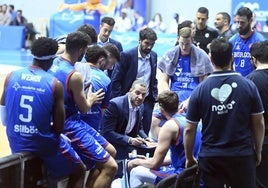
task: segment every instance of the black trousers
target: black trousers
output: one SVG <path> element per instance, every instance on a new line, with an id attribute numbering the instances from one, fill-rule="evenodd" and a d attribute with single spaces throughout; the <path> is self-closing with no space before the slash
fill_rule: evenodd
<path id="1" fill-rule="evenodd" d="M 256 188 L 268 188 L 268 144 L 263 144 L 262 155 L 262 160 L 260 164 L 256 169 Z"/>
<path id="2" fill-rule="evenodd" d="M 256 179 L 256 165 L 255 155 L 249 156 L 227 157 L 199 157 L 199 165 L 202 175 L 202 179 L 204 183 L 204 188 L 230 188 L 228 187 L 235 188 L 254 188 Z"/>

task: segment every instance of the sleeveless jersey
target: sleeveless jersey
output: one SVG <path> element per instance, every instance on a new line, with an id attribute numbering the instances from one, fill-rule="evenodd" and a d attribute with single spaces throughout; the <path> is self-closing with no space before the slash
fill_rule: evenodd
<path id="1" fill-rule="evenodd" d="M 54 59 L 53 64 L 49 71 L 51 73 L 61 82 L 64 88 L 64 104 L 66 116 L 66 119 L 72 115 L 78 113 L 78 109 L 73 99 L 72 95 L 69 91 L 68 87 L 68 82 L 70 77 L 75 71 L 74 66 L 73 66 L 66 60 L 60 57 L 56 57 L 58 58 Z"/>
<path id="2" fill-rule="evenodd" d="M 85 114 L 81 114 L 81 119 L 91 126 L 96 130 L 99 131 L 101 126 L 102 112 L 102 108 L 107 108 L 107 107 L 109 104 L 110 96 L 111 92 L 110 85 L 111 81 L 109 77 L 101 70 L 93 66 L 91 66 L 91 79 L 90 77 L 93 92 L 95 92 L 99 90 L 99 89 L 103 89 L 103 92 L 105 92 L 105 94 L 104 98 L 101 103 L 97 103 L 93 105 L 89 111 Z"/>
<path id="3" fill-rule="evenodd" d="M 183 140 L 183 134 L 186 120 L 185 117 L 179 114 L 175 114 L 172 118 L 173 119 L 177 122 L 179 122 L 178 126 L 180 126 L 180 129 L 177 142 L 172 144 L 170 147 L 171 155 L 171 161 L 172 165 L 175 169 L 175 173 L 179 173 L 183 170 L 185 169 L 185 154 Z M 193 153 L 196 158 L 198 158 L 198 154 L 201 146 L 201 127 L 202 126 L 198 125 L 194 147 Z"/>
<path id="4" fill-rule="evenodd" d="M 254 32 L 250 37 L 246 39 L 242 39 L 238 33 L 231 37 L 229 41 L 233 44 L 233 55 L 235 70 L 241 74 L 242 76 L 246 76 L 247 75 L 254 70 L 254 68 L 251 62 L 250 46 L 254 43 L 258 42 L 259 41 L 263 41 L 265 40 L 263 36 L 259 33 L 258 32 Z"/>
<path id="5" fill-rule="evenodd" d="M 35 152 L 43 156 L 47 156 L 55 154 L 57 151 L 59 143 L 55 134 L 51 132 L 51 118 L 54 102 L 53 92 L 56 81 L 55 77 L 40 68 L 32 66 L 31 67 L 12 72 L 6 84 L 5 99 L 5 103 L 7 110 L 8 121 L 7 126 L 7 134 L 12 152 L 29 151 Z"/>

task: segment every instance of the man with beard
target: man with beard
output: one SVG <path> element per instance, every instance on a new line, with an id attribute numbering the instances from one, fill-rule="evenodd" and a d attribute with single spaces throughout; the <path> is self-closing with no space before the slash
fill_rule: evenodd
<path id="1" fill-rule="evenodd" d="M 113 146 L 88 124 L 81 120 L 79 112 L 81 113 L 85 113 L 89 111 L 93 105 L 103 99 L 104 94 L 101 89 L 94 93 L 91 92 L 92 87 L 90 87 L 87 96 L 84 95 L 83 82 L 81 74 L 74 69 L 74 64 L 82 59 L 86 49 L 90 41 L 90 37 L 84 32 L 77 31 L 69 34 L 66 39 L 66 47 L 63 54 L 54 59 L 52 67 L 50 68 L 50 72 L 61 82 L 64 87 L 64 103 L 66 118 L 63 132 L 68 139 L 70 140 L 71 144 L 82 160 L 90 172 L 86 183 L 86 187 L 98 187 L 109 188 L 117 170 L 117 165 L 112 156 L 115 156 L 116 151 Z"/>
<path id="2" fill-rule="evenodd" d="M 145 144 L 152 141 L 143 130 L 142 122 L 142 118 L 145 109 L 143 103 L 145 99 L 147 91 L 147 87 L 145 81 L 139 79 L 134 81 L 128 93 L 123 96 L 116 97 L 111 100 L 109 106 L 105 111 L 102 120 L 102 135 L 115 147 L 117 151 L 116 160 L 122 160 L 128 158 L 128 154 L 132 152 L 133 150 L 137 150 L 137 154 L 144 155 L 150 151 L 146 149 Z M 121 178 L 123 174 L 122 169 L 122 163 L 119 163 L 119 168 L 117 176 Z"/>
<path id="3" fill-rule="evenodd" d="M 234 35 L 234 31 L 232 31 L 230 27 L 230 23 L 231 19 L 229 14 L 226 12 L 220 12 L 216 14 L 215 20 L 214 24 L 217 29 L 218 29 L 219 33 L 218 39 L 219 38 L 224 38 L 228 39 L 232 37 Z"/>
<path id="4" fill-rule="evenodd" d="M 251 25 L 253 21 L 253 14 L 251 10 L 246 7 L 242 7 L 237 11 L 236 16 L 236 21 L 238 33 L 233 36 L 229 39 L 233 46 L 233 59 L 234 67 L 235 71 L 239 72 L 242 76 L 246 76 L 247 75 L 251 72 L 253 71 L 254 67 L 251 63 L 250 46 L 254 43 L 261 41 L 264 41 L 265 39 L 261 34 L 251 28 Z"/>
<path id="5" fill-rule="evenodd" d="M 143 80 L 146 84 L 146 97 L 144 102 L 144 106 L 145 112 L 143 118 L 143 125 L 145 133 L 148 134 L 150 128 L 152 116 L 152 112 L 154 104 L 157 99 L 158 92 L 157 91 L 157 82 L 156 75 L 157 59 L 157 55 L 152 49 L 157 39 L 157 36 L 154 30 L 150 28 L 143 28 L 139 33 L 139 44 L 138 46 L 128 50 L 121 53 L 120 62 L 116 64 L 112 75 L 112 82 L 111 86 L 112 88 L 112 92 L 111 96 L 112 98 L 123 95 L 127 93 L 131 87 L 132 83 L 137 79 Z"/>

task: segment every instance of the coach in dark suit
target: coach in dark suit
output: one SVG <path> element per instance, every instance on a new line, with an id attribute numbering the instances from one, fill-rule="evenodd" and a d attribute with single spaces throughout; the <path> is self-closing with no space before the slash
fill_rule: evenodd
<path id="1" fill-rule="evenodd" d="M 157 88 L 156 70 L 157 64 L 157 55 L 152 49 L 157 39 L 157 35 L 151 28 L 146 28 L 141 30 L 139 34 L 139 46 L 121 53 L 120 62 L 116 64 L 111 78 L 112 82 L 112 89 L 111 98 L 112 98 L 126 94 L 129 90 L 134 80 L 139 79 L 144 80 L 147 85 L 146 97 L 144 103 L 144 111 L 145 111 L 142 123 L 146 134 L 149 132 L 151 123 L 153 107 L 158 95 Z"/>
<path id="2" fill-rule="evenodd" d="M 150 141 L 151 140 L 144 131 L 142 125 L 141 121 L 143 116 L 144 110 L 143 104 L 146 94 L 146 85 L 144 81 L 140 80 L 134 81 L 130 90 L 126 95 L 117 97 L 111 100 L 110 99 L 110 104 L 104 113 L 102 120 L 102 135 L 114 146 L 117 151 L 116 159 L 119 160 L 128 158 L 128 153 L 135 149 L 138 150 L 138 154 L 143 154 L 145 144 L 145 140 Z"/>

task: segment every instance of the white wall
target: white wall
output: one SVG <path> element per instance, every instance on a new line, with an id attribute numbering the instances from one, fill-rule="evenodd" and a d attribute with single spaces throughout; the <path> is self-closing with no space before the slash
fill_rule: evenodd
<path id="1" fill-rule="evenodd" d="M 150 7 L 148 11 L 149 19 L 152 18 L 155 13 L 159 12 L 163 15 L 163 20 L 167 23 L 169 23 L 172 18 L 174 12 L 179 13 L 180 17 L 184 19 L 190 20 L 194 20 L 197 9 L 202 6 L 207 7 L 209 11 L 209 16 L 208 25 L 213 26 L 215 14 L 219 12 L 224 11 L 228 13 L 231 13 L 231 0 L 225 0 L 221 1 L 217 0 L 148 0 L 148 3 Z"/>
<path id="2" fill-rule="evenodd" d="M 231 9 L 231 0 L 216 1 L 214 0 L 147 0 L 148 4 L 147 14 L 149 20 L 155 13 L 159 12 L 161 13 L 165 22 L 169 23 L 172 17 L 175 12 L 179 13 L 182 19 L 187 19 L 194 20 L 196 11 L 200 6 L 204 6 L 208 8 L 210 12 L 209 13 L 209 18 L 208 25 L 213 26 L 215 16 L 217 12 L 224 11 L 230 13 Z M 14 4 L 16 9 L 22 9 L 25 16 L 29 21 L 33 21 L 36 24 L 40 19 L 44 21 L 49 21 L 50 15 L 54 14 L 58 9 L 59 5 L 65 1 L 61 0 L 0 0 L 0 4 L 6 3 L 7 4 Z M 144 0 L 137 0 L 142 1 Z"/>
<path id="3" fill-rule="evenodd" d="M 23 11 L 23 15 L 30 21 L 31 21 L 38 18 L 45 18 L 49 19 L 50 15 L 56 12 L 59 6 L 63 1 L 64 0 L 0 0 L 0 4 L 6 3 L 7 4 L 12 4 L 14 5 L 16 10 L 19 9 L 20 9 Z"/>

